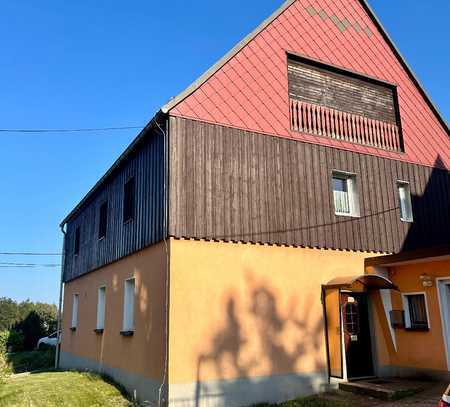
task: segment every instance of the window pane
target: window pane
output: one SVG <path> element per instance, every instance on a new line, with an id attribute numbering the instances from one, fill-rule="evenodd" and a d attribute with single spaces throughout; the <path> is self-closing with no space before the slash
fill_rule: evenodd
<path id="1" fill-rule="evenodd" d="M 98 291 L 98 295 L 97 314 L 97 329 L 104 329 L 105 311 L 105 300 L 106 288 L 104 287 L 100 287 Z"/>
<path id="2" fill-rule="evenodd" d="M 412 295 L 408 296 L 408 300 L 410 319 L 412 328 L 424 328 L 428 327 L 426 308 L 424 295 L 420 294 L 421 295 Z"/>
<path id="3" fill-rule="evenodd" d="M 350 206 L 350 201 L 348 189 L 348 180 L 343 178 L 333 177 L 333 189 L 335 208 L 336 213 L 350 214 L 351 211 Z"/>
<path id="4" fill-rule="evenodd" d="M 108 203 L 106 202 L 100 206 L 99 215 L 99 221 L 98 238 L 100 239 L 106 237 L 107 229 L 108 208 Z"/>
<path id="5" fill-rule="evenodd" d="M 72 321 L 71 326 L 72 328 L 76 328 L 77 326 L 78 310 L 79 300 L 79 296 L 80 295 L 76 294 L 73 296 L 72 313 Z"/>
<path id="6" fill-rule="evenodd" d="M 400 206 L 401 216 L 401 220 L 412 221 L 413 219 L 412 207 L 411 200 L 410 189 L 408 184 L 404 183 L 400 183 L 398 186 Z"/>
<path id="7" fill-rule="evenodd" d="M 134 219 L 135 203 L 135 180 L 133 176 L 125 185 L 124 188 L 123 217 L 123 222 L 126 222 L 130 220 Z"/>
<path id="8" fill-rule="evenodd" d="M 134 331 L 134 317 L 135 283 L 135 279 L 125 280 L 124 293 L 124 298 L 123 331 Z"/>
<path id="9" fill-rule="evenodd" d="M 77 227 L 75 231 L 74 251 L 74 255 L 78 255 L 80 250 L 80 227 Z"/>

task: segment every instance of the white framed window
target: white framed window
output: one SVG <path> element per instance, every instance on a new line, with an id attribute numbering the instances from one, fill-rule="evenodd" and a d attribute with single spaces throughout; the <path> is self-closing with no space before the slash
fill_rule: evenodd
<path id="1" fill-rule="evenodd" d="M 413 293 L 408 293 L 402 294 L 402 298 L 403 306 L 405 317 L 405 328 L 407 329 L 426 330 L 430 328 L 428 308 L 425 292 L 417 292 Z"/>
<path id="2" fill-rule="evenodd" d="M 341 216 L 351 216 L 356 217 L 360 216 L 359 200 L 356 179 L 356 175 L 350 173 L 338 171 L 333 171 L 332 176 L 332 182 L 333 194 L 335 210 L 335 214 Z"/>
<path id="3" fill-rule="evenodd" d="M 124 287 L 124 297 L 123 320 L 123 332 L 130 332 L 134 331 L 134 319 L 135 297 L 135 278 L 130 278 L 132 279 L 125 280 Z"/>
<path id="4" fill-rule="evenodd" d="M 73 330 L 77 328 L 78 320 L 78 316 L 79 298 L 79 294 L 75 294 L 73 295 L 72 310 L 72 316 L 71 327 Z"/>
<path id="5" fill-rule="evenodd" d="M 397 181 L 397 185 L 399 197 L 400 206 L 401 220 L 405 222 L 413 222 L 413 214 L 411 197 L 410 186 L 409 182 L 401 181 Z"/>
<path id="6" fill-rule="evenodd" d="M 102 330 L 104 329 L 105 321 L 105 317 L 106 295 L 106 288 L 107 287 L 103 286 L 98 288 L 98 292 L 97 313 L 97 320 L 96 329 L 98 330 Z"/>

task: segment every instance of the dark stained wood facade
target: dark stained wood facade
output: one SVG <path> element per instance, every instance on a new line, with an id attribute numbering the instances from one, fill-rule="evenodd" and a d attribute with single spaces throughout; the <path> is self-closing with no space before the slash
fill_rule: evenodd
<path id="1" fill-rule="evenodd" d="M 166 202 L 164 187 L 165 167 L 165 138 L 161 131 L 155 129 L 149 131 L 126 160 L 95 192 L 93 196 L 78 209 L 72 218 L 68 220 L 65 247 L 64 280 L 66 282 L 162 240 L 168 234 L 165 225 Z M 124 185 L 133 176 L 135 180 L 135 196 L 134 219 L 123 223 L 123 212 Z M 98 230 L 100 218 L 99 213 L 100 207 L 106 200 L 108 204 L 106 238 L 99 239 Z M 75 231 L 80 227 L 80 247 L 78 255 L 74 255 Z"/>
<path id="2" fill-rule="evenodd" d="M 275 137 L 180 118 L 170 117 L 169 235 L 177 237 L 198 238 L 294 245 L 301 246 L 394 253 L 404 250 L 431 246 L 450 242 L 450 174 L 446 171 L 388 159 Z M 335 216 L 331 182 L 332 170 L 346 171 L 356 174 L 361 214 L 358 218 Z M 397 180 L 410 182 L 415 223 L 401 222 L 397 186 Z"/>
<path id="3" fill-rule="evenodd" d="M 300 60 L 290 56 L 288 64 L 289 94 L 291 98 L 308 103 L 318 105 L 364 117 L 389 123 L 398 124 L 398 117 L 395 87 L 372 79 L 362 77 L 352 73 L 340 73 L 338 69 L 305 60 Z"/>

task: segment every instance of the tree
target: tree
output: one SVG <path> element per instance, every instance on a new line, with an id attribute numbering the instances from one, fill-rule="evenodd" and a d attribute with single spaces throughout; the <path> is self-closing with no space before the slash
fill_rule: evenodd
<path id="1" fill-rule="evenodd" d="M 19 315 L 18 304 L 10 298 L 2 297 L 0 300 L 0 331 L 4 331 L 8 330 L 18 321 L 20 317 Z"/>

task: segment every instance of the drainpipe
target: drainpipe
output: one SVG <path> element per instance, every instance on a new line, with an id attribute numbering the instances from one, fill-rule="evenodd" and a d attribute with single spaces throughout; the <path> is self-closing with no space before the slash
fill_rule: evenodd
<path id="1" fill-rule="evenodd" d="M 61 258 L 61 269 L 60 282 L 59 299 L 59 303 L 57 317 L 57 342 L 55 360 L 55 369 L 59 369 L 59 365 L 61 342 L 61 333 L 62 311 L 63 285 L 64 269 L 65 256 L 66 238 L 66 232 L 64 228 L 65 225 L 60 225 L 61 231 L 63 235 L 63 248 Z"/>
<path id="2" fill-rule="evenodd" d="M 164 213 L 164 241 L 166 257 L 165 306 L 165 344 L 164 367 L 162 382 L 158 390 L 158 407 L 163 407 L 168 405 L 168 392 L 166 388 L 167 383 L 169 350 L 168 341 L 169 343 L 169 313 L 170 305 L 169 307 L 170 286 L 170 258 L 168 242 L 168 212 L 169 208 L 168 201 L 168 186 L 169 168 L 168 161 L 169 157 L 168 150 L 168 143 L 169 143 L 167 130 L 169 125 L 169 120 L 167 116 L 165 118 L 165 128 L 163 129 L 158 122 L 158 118 L 155 119 L 155 123 L 164 138 L 164 180 L 163 184 L 165 204 Z"/>

